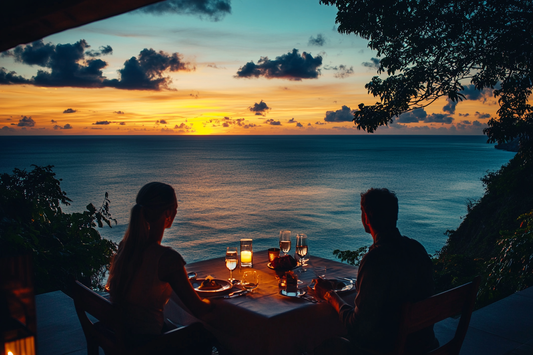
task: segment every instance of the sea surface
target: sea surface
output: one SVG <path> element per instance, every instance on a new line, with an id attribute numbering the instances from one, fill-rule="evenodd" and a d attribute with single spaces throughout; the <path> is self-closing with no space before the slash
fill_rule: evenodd
<path id="1" fill-rule="evenodd" d="M 14 168 L 32 170 L 31 165 L 53 165 L 56 177 L 62 179 L 61 187 L 74 202 L 63 210 L 82 212 L 89 203 L 100 206 L 107 191 L 111 202 L 111 212 L 118 221 L 116 226 L 99 229 L 102 236 L 118 242 L 123 236 L 137 192 L 146 182 L 157 181 L 169 183 L 176 189 L 179 203 L 178 213 L 172 228 L 167 230 L 163 244 L 172 246 L 181 253 L 188 263 L 224 255 L 227 246 L 238 247 L 240 238 L 252 238 L 254 250 L 278 246 L 279 230 L 286 229 L 292 231 L 294 246 L 296 233 L 307 233 L 310 242 L 309 254 L 334 259 L 333 249 L 351 250 L 372 244 L 371 236 L 365 233 L 360 220 L 360 193 L 372 187 L 386 187 L 396 192 L 400 206 L 398 226 L 402 234 L 419 240 L 431 255 L 441 249 L 446 240 L 445 230 L 456 229 L 467 211 L 467 202 L 479 199 L 485 191 L 480 179 L 489 171 L 495 171 L 512 158 L 514 153 L 498 150 L 482 136 L 392 136 L 364 135 L 360 136 L 48 136 L 0 137 L 0 173 L 11 173 Z"/>

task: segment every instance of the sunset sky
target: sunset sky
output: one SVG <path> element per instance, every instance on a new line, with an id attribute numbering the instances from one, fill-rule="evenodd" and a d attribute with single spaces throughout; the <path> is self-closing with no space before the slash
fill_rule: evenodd
<path id="1" fill-rule="evenodd" d="M 352 112 L 361 103 L 372 104 L 376 101 L 363 87 L 376 73 L 376 53 L 367 48 L 366 41 L 356 36 L 338 34 L 335 23 L 336 8 L 318 4 L 318 0 L 263 1 L 243 0 L 207 0 L 205 9 L 187 4 L 188 0 L 175 0 L 146 8 L 50 36 L 38 42 L 0 53 L 0 135 L 157 134 L 366 134 L 354 128 Z M 443 99 L 426 108 L 404 114 L 391 125 L 377 129 L 377 134 L 481 134 L 489 118 L 495 115 L 497 106 L 490 92 L 479 92 L 466 85 L 465 94 L 468 100 L 452 105 Z"/>

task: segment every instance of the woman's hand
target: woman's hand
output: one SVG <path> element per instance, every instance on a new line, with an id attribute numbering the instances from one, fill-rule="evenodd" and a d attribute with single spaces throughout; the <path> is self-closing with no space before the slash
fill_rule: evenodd
<path id="1" fill-rule="evenodd" d="M 321 298 L 319 299 L 324 299 L 324 296 L 327 292 L 332 290 L 333 288 L 330 282 L 327 281 L 320 278 L 319 278 L 312 280 L 315 284 L 314 290 L 315 292 L 316 297 Z"/>

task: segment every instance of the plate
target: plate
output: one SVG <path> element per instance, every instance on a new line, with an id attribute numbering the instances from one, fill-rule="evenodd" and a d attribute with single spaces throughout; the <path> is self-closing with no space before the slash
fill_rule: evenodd
<path id="1" fill-rule="evenodd" d="M 306 292 L 304 289 L 299 289 L 296 291 L 287 291 L 283 289 L 279 291 L 282 296 L 297 298 L 299 298 L 307 293 Z"/>
<path id="2" fill-rule="evenodd" d="M 325 280 L 331 282 L 334 287 L 334 291 L 338 293 L 348 292 L 354 290 L 355 290 L 355 280 L 353 279 L 346 279 L 340 278 L 342 279 L 327 279 Z M 314 282 L 309 285 L 312 289 L 314 289 Z"/>
<path id="3" fill-rule="evenodd" d="M 203 278 L 198 278 L 190 280 L 193 287 L 195 291 L 202 293 L 213 293 L 222 292 L 227 290 L 233 287 L 233 285 L 227 280 L 218 279 L 214 279 L 214 280 L 217 284 L 221 286 L 220 288 L 211 290 L 205 290 L 199 289 L 200 286 L 205 279 Z"/>
<path id="4" fill-rule="evenodd" d="M 299 267 L 299 265 L 296 266 L 290 269 L 277 269 L 272 266 L 271 262 L 268 262 L 267 265 L 267 267 L 273 270 L 280 271 L 290 271 L 295 269 Z"/>

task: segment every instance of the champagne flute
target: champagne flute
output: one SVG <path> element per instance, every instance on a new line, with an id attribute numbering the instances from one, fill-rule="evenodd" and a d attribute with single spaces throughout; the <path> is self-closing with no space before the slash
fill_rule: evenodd
<path id="1" fill-rule="evenodd" d="M 245 271 L 242 276 L 241 285 L 247 290 L 253 293 L 253 290 L 258 287 L 259 283 L 259 277 L 257 271 L 253 270 L 249 270 L 251 271 Z"/>
<path id="2" fill-rule="evenodd" d="M 291 238 L 291 232 L 286 230 L 282 230 L 284 231 L 280 231 L 280 236 L 279 243 L 281 251 L 286 255 L 290 251 L 291 247 L 291 241 L 290 236 Z"/>
<path id="3" fill-rule="evenodd" d="M 305 261 L 306 263 L 305 257 L 308 253 L 308 242 L 307 235 L 302 233 L 303 234 L 297 234 L 296 249 L 296 253 L 299 257 L 300 265 L 302 266 L 306 266 Z"/>
<path id="4" fill-rule="evenodd" d="M 229 280 L 232 284 L 235 280 L 233 277 L 233 269 L 234 271 L 237 266 L 238 260 L 238 255 L 237 248 L 235 247 L 227 247 L 226 255 L 225 260 L 226 266 L 230 272 L 230 276 Z"/>

